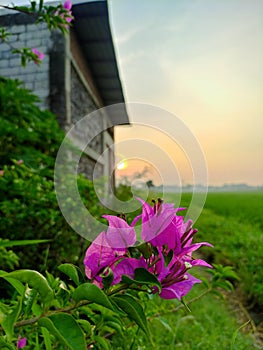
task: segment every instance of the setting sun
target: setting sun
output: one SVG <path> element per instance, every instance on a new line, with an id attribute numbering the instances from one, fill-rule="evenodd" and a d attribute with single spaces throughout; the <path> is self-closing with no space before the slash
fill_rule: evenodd
<path id="1" fill-rule="evenodd" d="M 125 170 L 128 166 L 128 162 L 125 160 L 123 160 L 118 163 L 116 168 L 118 169 L 116 170 Z"/>

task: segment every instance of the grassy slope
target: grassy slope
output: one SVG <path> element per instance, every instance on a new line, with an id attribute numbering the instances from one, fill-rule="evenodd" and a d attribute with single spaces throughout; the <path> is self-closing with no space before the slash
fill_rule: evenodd
<path id="1" fill-rule="evenodd" d="M 154 349 L 161 350 L 181 349 L 186 350 L 248 350 L 259 349 L 254 344 L 254 340 L 250 333 L 251 328 L 247 327 L 248 333 L 238 332 L 232 349 L 231 345 L 233 337 L 241 325 L 230 311 L 226 302 L 212 294 L 208 294 L 191 305 L 191 314 L 185 309 L 175 312 L 169 312 L 180 303 L 176 300 L 163 300 L 157 296 L 151 301 L 147 303 L 147 314 L 150 315 L 157 313 L 163 315 L 158 317 L 150 317 L 149 324 L 153 343 L 152 345 L 142 332 L 135 334 L 132 328 L 125 338 L 125 343 L 117 335 L 113 340 L 112 348 L 116 350 L 150 350 Z M 202 285 L 198 285 L 190 292 L 186 299 L 188 300 L 201 294 L 204 288 Z M 133 347 L 131 345 L 134 341 Z"/>
<path id="2" fill-rule="evenodd" d="M 261 215 L 263 204 L 263 193 L 237 193 L 233 194 L 225 193 L 212 193 L 208 195 L 204 210 L 195 225 L 199 230 L 197 241 L 208 241 L 214 244 L 214 249 L 203 247 L 202 250 L 206 257 L 213 261 L 234 266 L 241 278 L 240 287 L 252 297 L 260 299 L 262 295 L 260 278 L 262 282 L 262 271 L 259 271 L 258 266 L 262 266 L 263 247 L 262 242 L 262 231 L 263 227 Z M 168 313 L 179 301 L 167 301 L 156 298 L 148 304 L 147 309 L 149 314 L 162 311 L 163 316 L 150 319 L 150 326 L 153 336 L 153 345 L 149 344 L 143 335 L 139 333 L 136 337 L 135 345 L 131 347 L 131 343 L 134 339 L 134 333 L 127 334 L 127 341 L 123 344 L 118 342 L 118 337 L 114 338 L 113 349 L 158 349 L 162 350 L 176 349 L 193 350 L 197 349 L 208 350 L 215 350 L 230 349 L 233 336 L 244 320 L 237 319 L 229 307 L 228 303 L 210 293 L 191 305 L 191 314 L 184 310 L 174 313 Z M 261 348 L 255 346 L 250 333 L 252 327 L 246 327 L 247 334 L 239 332 L 232 350 L 250 350 Z M 196 285 L 186 299 L 188 300 L 200 294 L 204 287 L 200 285 Z M 192 196 L 184 193 L 180 206 L 188 206 Z M 176 194 L 169 194 L 169 201 L 173 202 L 178 199 Z"/>

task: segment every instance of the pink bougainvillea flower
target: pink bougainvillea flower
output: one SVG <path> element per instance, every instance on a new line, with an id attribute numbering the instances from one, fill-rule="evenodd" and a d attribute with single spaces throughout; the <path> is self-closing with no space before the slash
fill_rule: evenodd
<path id="1" fill-rule="evenodd" d="M 23 160 L 21 159 L 17 161 L 18 166 L 19 165 L 23 164 Z"/>
<path id="2" fill-rule="evenodd" d="M 176 298 L 180 299 L 189 292 L 193 285 L 202 282 L 188 273 L 188 270 L 195 266 L 202 266 L 211 268 L 213 267 L 201 259 L 194 259 L 191 254 L 204 245 L 211 246 L 208 242 L 192 243 L 195 234 L 197 230 L 193 229 L 191 220 L 184 222 L 183 216 L 177 216 L 177 212 L 185 208 L 174 208 L 173 204 L 163 204 L 160 199 L 151 206 L 140 198 L 137 198 L 142 204 L 142 214 L 136 217 L 130 226 L 125 220 L 124 216 L 120 217 L 109 215 L 102 216 L 109 221 L 109 226 L 107 232 L 102 232 L 88 248 L 84 261 L 87 277 L 94 283 L 103 289 L 103 276 L 106 277 L 110 270 L 113 274 L 113 279 L 111 285 L 120 284 L 123 274 L 133 279 L 135 269 L 140 268 L 144 268 L 157 277 L 162 287 L 161 292 L 154 286 L 151 292 L 159 294 L 161 298 L 168 299 Z M 133 258 L 128 248 L 134 246 L 136 240 L 135 225 L 141 219 L 141 237 L 147 244 L 147 254 L 134 257 Z"/>
<path id="3" fill-rule="evenodd" d="M 26 337 L 22 338 L 19 336 L 18 339 L 17 344 L 17 348 L 20 349 L 24 348 L 26 345 L 27 339 Z"/>
<path id="4" fill-rule="evenodd" d="M 4 176 L 4 170 L 0 170 L 0 176 Z"/>
<path id="5" fill-rule="evenodd" d="M 63 7 L 68 10 L 71 10 L 72 6 L 72 1 L 71 0 L 67 0 L 63 3 Z"/>
<path id="6" fill-rule="evenodd" d="M 44 59 L 45 55 L 44 53 L 40 52 L 37 48 L 33 48 L 32 51 L 37 57 L 37 60 L 34 61 L 35 64 L 39 64 L 39 61 L 42 61 Z"/>

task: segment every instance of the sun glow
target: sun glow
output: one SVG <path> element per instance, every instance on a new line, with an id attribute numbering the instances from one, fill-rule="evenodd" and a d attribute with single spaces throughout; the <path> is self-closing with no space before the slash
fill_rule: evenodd
<path id="1" fill-rule="evenodd" d="M 128 164 L 126 160 L 123 160 L 118 163 L 116 168 L 118 169 L 116 170 L 125 170 L 127 168 Z"/>

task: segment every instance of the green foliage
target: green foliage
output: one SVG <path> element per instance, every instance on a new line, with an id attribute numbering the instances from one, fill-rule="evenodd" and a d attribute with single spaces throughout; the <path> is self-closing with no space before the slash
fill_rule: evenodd
<path id="1" fill-rule="evenodd" d="M 0 325 L 2 329 L 2 336 L 0 336 L 0 344 L 6 344 L 11 349 L 17 339 L 17 335 L 22 333 L 27 338 L 27 342 L 32 348 L 45 349 L 58 349 L 85 350 L 89 345 L 93 345 L 95 349 L 119 349 L 119 344 L 125 349 L 128 344 L 133 342 L 138 345 L 143 343 L 146 350 L 152 346 L 157 346 L 154 325 L 157 320 L 172 333 L 172 327 L 164 315 L 168 313 L 174 314 L 184 307 L 177 301 L 161 301 L 158 295 L 152 296 L 145 292 L 144 287 L 147 283 L 153 283 L 151 274 L 145 274 L 138 268 L 136 280 L 129 286 L 122 284 L 110 287 L 106 293 L 95 285 L 79 278 L 79 268 L 71 264 L 60 265 L 59 270 L 63 272 L 63 279 L 48 273 L 44 275 L 32 270 L 19 270 L 8 273 L 1 271 L 0 279 L 5 279 L 13 289 L 10 298 L 0 303 Z M 208 283 L 205 291 L 200 294 L 204 295 L 214 290 L 214 282 L 220 276 L 221 282 L 226 274 L 233 278 L 232 270 L 218 266 L 214 275 L 212 283 Z M 188 299 L 187 304 L 191 303 L 199 298 Z M 183 314 L 179 314 L 178 323 Z M 141 287 L 137 284 L 140 279 Z M 234 334 L 236 339 L 239 334 Z M 115 345 L 118 339 L 118 346 Z M 137 339 L 136 334 L 140 334 Z"/>
<path id="2" fill-rule="evenodd" d="M 64 272 L 65 277 L 72 276 L 75 280 L 63 280 L 48 273 L 46 277 L 36 271 L 28 270 L 19 270 L 8 273 L 1 271 L 0 278 L 9 282 L 13 288 L 13 293 L 10 299 L 0 304 L 0 322 L 3 332 L 0 342 L 9 346 L 16 341 L 18 328 L 24 329 L 29 344 L 35 343 L 35 334 L 41 334 L 43 339 L 39 338 L 39 349 L 65 348 L 79 350 L 86 349 L 89 344 L 96 344 L 97 349 L 111 348 L 109 339 L 117 332 L 123 334 L 123 317 L 129 317 L 142 327 L 146 332 L 147 328 L 147 321 L 142 307 L 133 296 L 122 295 L 123 288 L 112 287 L 107 296 L 103 291 L 93 284 L 76 280 L 78 267 L 71 264 L 66 264 L 59 267 L 60 271 Z M 75 287 L 76 281 L 80 284 Z"/>
<path id="3" fill-rule="evenodd" d="M 134 327 L 129 327 L 124 330 L 125 341 L 123 343 L 123 338 L 117 334 L 112 338 L 112 349 L 119 350 L 141 349 L 146 350 L 156 349 L 161 350 L 180 349 L 185 350 L 215 350 L 230 349 L 235 334 L 234 350 L 251 350 L 259 348 L 254 345 L 251 334 L 244 334 L 241 332 L 236 332 L 239 327 L 239 324 L 228 307 L 225 299 L 215 297 L 214 293 L 209 293 L 200 298 L 198 297 L 204 292 L 204 285 L 199 285 L 190 292 L 185 301 L 191 309 L 191 313 L 176 300 L 163 300 L 156 295 L 152 296 L 145 295 L 141 296 L 140 304 L 144 306 L 149 330 L 151 334 L 152 344 L 143 331 L 139 331 Z M 199 298 L 196 302 L 190 303 L 194 298 Z"/>
<path id="4" fill-rule="evenodd" d="M 63 133 L 59 127 L 55 117 L 49 111 L 43 111 L 37 106 L 38 98 L 27 90 L 20 87 L 20 82 L 2 78 L 0 80 L 0 121 L 1 125 L 0 132 L 0 166 L 8 165 L 12 165 L 12 159 L 18 160 L 23 159 L 25 165 L 35 169 L 41 170 L 41 175 L 52 176 L 52 173 L 48 172 L 49 167 L 54 166 L 55 158 L 59 147 L 64 137 Z"/>
<path id="5" fill-rule="evenodd" d="M 113 310 L 113 306 L 112 305 L 101 289 L 95 285 L 90 283 L 84 283 L 77 288 L 72 295 L 73 300 L 77 303 L 83 300 L 89 300 L 90 302 L 94 302 L 107 308 Z"/>
<path id="6" fill-rule="evenodd" d="M 21 282 L 27 283 L 29 287 L 35 289 L 40 295 L 41 299 L 43 302 L 48 301 L 53 299 L 53 293 L 46 279 L 43 275 L 36 271 L 30 270 L 17 270 L 4 275 L 1 275 L 1 277 L 7 279 L 5 280 L 9 281 L 9 279 L 13 279 L 17 280 Z"/>
<path id="7" fill-rule="evenodd" d="M 71 315 L 64 313 L 56 313 L 56 314 L 41 318 L 38 322 L 38 325 L 45 328 L 65 346 L 71 350 L 82 350 L 86 349 L 86 343 L 84 333 L 79 325 L 75 319 Z"/>
<path id="8" fill-rule="evenodd" d="M 19 264 L 19 259 L 17 255 L 11 250 L 7 250 L 5 244 L 10 244 L 10 241 L 6 239 L 7 240 L 4 240 L 0 238 L 0 266 L 5 269 L 5 268 L 12 269 Z"/>
<path id="9" fill-rule="evenodd" d="M 150 336 L 150 335 L 145 314 L 142 307 L 135 298 L 127 294 L 123 295 L 119 295 L 114 297 L 114 301 L 122 311 L 124 311 L 130 319 L 135 321 L 138 326 L 146 333 L 146 335 Z"/>
<path id="10" fill-rule="evenodd" d="M 64 219 L 58 206 L 54 189 L 54 166 L 57 152 L 64 135 L 60 128 L 54 115 L 47 111 L 40 110 L 36 104 L 38 100 L 31 92 L 19 87 L 19 82 L 1 78 L 0 83 L 0 169 L 2 169 L 2 176 L 0 176 L 0 213 L 1 217 L 0 228 L 2 238 L 7 238 L 14 241 L 19 240 L 29 240 L 50 239 L 50 243 L 30 247 L 22 246 L 12 248 L 14 253 L 20 258 L 20 268 L 37 268 L 40 272 L 46 269 L 53 270 L 57 264 L 69 261 L 74 263 L 78 261 L 82 265 L 79 257 L 84 254 L 86 243 L 72 230 Z M 97 203 L 97 198 L 92 183 L 83 176 L 79 176 L 78 182 L 80 193 L 89 210 L 98 220 L 102 211 Z M 17 261 L 14 256 L 14 263 L 10 260 L 9 268 L 12 268 Z M 2 254 L 2 260 L 8 261 L 6 255 L 11 253 Z"/>

